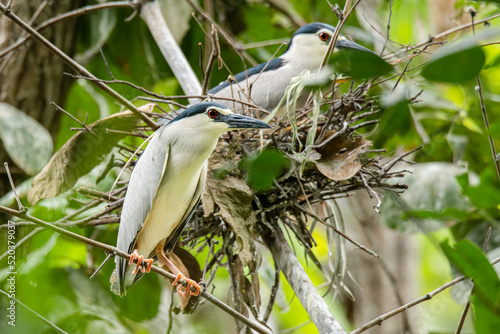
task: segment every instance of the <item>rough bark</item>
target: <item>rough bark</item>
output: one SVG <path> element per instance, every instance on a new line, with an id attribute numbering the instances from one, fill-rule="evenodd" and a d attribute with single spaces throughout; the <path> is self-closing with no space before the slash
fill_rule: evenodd
<path id="1" fill-rule="evenodd" d="M 21 47 L 6 55 L 0 59 L 0 101 L 8 103 L 18 108 L 42 124 L 51 134 L 53 138 L 57 135 L 61 114 L 49 103 L 53 101 L 59 105 L 64 104 L 72 79 L 62 74 L 68 70 L 64 63 L 42 45 L 33 40 L 29 40 Z M 43 31 L 43 35 L 68 54 L 73 55 L 75 47 L 76 20 L 70 19 L 57 24 Z M 78 7 L 81 1 L 59 0 L 48 3 L 33 24 L 35 26 L 52 17 Z M 4 49 L 12 43 L 23 34 L 22 30 L 10 20 L 3 17 L 0 20 L 0 49 Z M 28 22 L 44 0 L 17 0 L 12 2 L 12 12 Z M 11 189 L 5 177 L 0 177 L 0 195 Z M 13 166 L 11 171 L 18 182 L 25 177 L 20 169 Z M 0 161 L 9 161 L 4 149 L 0 144 Z M 5 175 L 5 171 L 1 168 L 0 175 Z"/>

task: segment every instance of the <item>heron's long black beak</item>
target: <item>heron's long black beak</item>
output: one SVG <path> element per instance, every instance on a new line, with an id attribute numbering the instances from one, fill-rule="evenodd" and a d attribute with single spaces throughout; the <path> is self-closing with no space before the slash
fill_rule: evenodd
<path id="1" fill-rule="evenodd" d="M 241 115 L 232 113 L 231 114 L 222 116 L 222 121 L 229 125 L 229 128 L 236 129 L 241 129 L 252 128 L 256 129 L 265 128 L 271 128 L 271 126 L 264 122 L 254 118 Z"/>
<path id="2" fill-rule="evenodd" d="M 336 44 L 335 46 L 340 49 L 346 49 L 350 50 L 366 52 L 372 53 L 374 52 L 370 50 L 347 39 L 345 38 L 341 40 L 337 40 Z"/>

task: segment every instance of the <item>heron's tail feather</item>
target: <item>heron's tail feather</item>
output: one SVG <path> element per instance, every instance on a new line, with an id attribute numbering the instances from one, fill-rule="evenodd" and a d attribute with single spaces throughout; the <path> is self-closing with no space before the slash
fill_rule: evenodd
<path id="1" fill-rule="evenodd" d="M 120 290 L 119 288 L 117 274 L 116 269 L 115 269 L 112 274 L 110 278 L 111 287 L 110 290 L 116 294 L 118 295 L 122 295 L 120 294 Z"/>
<path id="2" fill-rule="evenodd" d="M 132 273 L 135 266 L 128 266 L 125 270 L 124 277 L 119 278 L 116 269 L 113 272 L 110 278 L 111 287 L 110 290 L 116 294 L 123 297 L 126 294 L 127 290 L 131 288 L 144 274 L 140 271 L 134 275 Z"/>

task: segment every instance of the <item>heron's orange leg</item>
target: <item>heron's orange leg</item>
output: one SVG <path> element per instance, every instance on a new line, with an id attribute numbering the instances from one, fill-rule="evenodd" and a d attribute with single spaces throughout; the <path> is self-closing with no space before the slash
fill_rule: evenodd
<path id="1" fill-rule="evenodd" d="M 164 242 L 160 242 L 156 248 L 156 252 L 159 261 L 166 265 L 173 274 L 177 276 L 171 286 L 177 286 L 177 291 L 180 295 L 187 296 L 190 294 L 194 296 L 198 296 L 201 290 L 201 288 L 199 284 L 193 280 L 188 278 L 183 274 L 180 271 L 166 256 L 163 251 L 164 247 Z M 182 279 L 188 283 L 184 291 L 181 290 L 181 285 L 178 285 L 178 281 Z M 196 291 L 192 291 L 190 287 L 195 287 Z"/>
<path id="2" fill-rule="evenodd" d="M 142 273 L 146 272 L 149 273 L 151 269 L 154 259 L 146 259 L 141 255 L 139 255 L 138 251 L 136 248 L 132 254 L 131 254 L 129 262 L 129 265 L 133 265 L 134 259 L 137 259 L 137 263 L 135 268 L 133 272 L 132 273 L 134 276 L 140 269 Z M 147 267 L 144 265 L 147 264 Z"/>

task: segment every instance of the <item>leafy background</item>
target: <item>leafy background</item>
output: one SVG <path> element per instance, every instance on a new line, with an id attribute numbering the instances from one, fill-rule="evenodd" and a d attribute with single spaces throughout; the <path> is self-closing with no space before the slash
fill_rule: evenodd
<path id="1" fill-rule="evenodd" d="M 400 197 L 386 195 L 381 208 L 380 222 L 416 245 L 411 276 L 413 297 L 422 296 L 462 273 L 475 279 L 476 285 L 472 297 L 474 319 L 468 318 L 464 332 L 493 333 L 500 327 L 499 312 L 493 310 L 500 294 L 499 276 L 485 258 L 499 257 L 500 184 L 488 142 L 489 135 L 500 148 L 500 118 L 497 111 L 500 98 L 500 46 L 496 44 L 478 47 L 470 42 L 470 30 L 451 35 L 447 46 L 429 48 L 429 53 L 414 58 L 398 89 L 392 92 L 396 79 L 372 89 L 370 93 L 380 101 L 380 124 L 363 132 L 376 148 L 386 148 L 389 152 L 406 151 L 424 145 L 412 158 L 418 164 L 408 167 L 413 173 L 400 182 L 408 184 L 410 189 Z M 16 251 L 17 265 L 16 293 L 18 299 L 70 333 L 165 333 L 168 319 L 170 291 L 157 275 L 147 275 L 124 299 L 110 294 L 108 279 L 113 269 L 112 264 L 106 265 L 92 282 L 88 278 L 95 266 L 105 258 L 104 253 L 49 231 L 31 228 L 18 228 L 17 241 L 32 231 L 36 234 Z M 139 19 L 124 23 L 131 10 L 109 9 L 84 15 L 78 22 L 76 59 L 99 78 L 110 77 L 96 47 L 101 46 L 114 76 L 165 95 L 181 95 L 182 91 L 143 22 Z M 384 29 L 391 11 L 390 38 L 403 45 L 414 44 L 442 31 L 443 21 L 449 22 L 449 27 L 469 21 L 468 8 L 478 9 L 478 19 L 500 13 L 496 1 L 454 1 L 452 12 L 438 12 L 430 0 L 370 1 L 371 17 Z M 43 129 L 24 120 L 21 111 L 0 105 L 0 137 L 9 154 L 26 174 L 33 175 L 47 162 L 51 151 L 60 149 L 75 133 L 69 129 L 77 125 L 69 117 L 62 118 L 57 136 L 52 144 Z M 289 18 L 266 1 L 213 1 L 217 8 L 215 19 L 234 34 L 243 46 L 270 40 L 286 41 L 295 29 Z M 422 333 L 453 333 L 468 295 L 467 286 L 444 291 L 434 299 L 418 306 L 411 320 Z M 187 3 L 179 1 L 161 1 L 167 19 L 197 75 L 201 77 L 198 43 L 206 41 L 203 32 L 191 15 L 192 9 Z M 120 111 L 120 106 L 89 83 L 76 79 L 71 86 L 64 108 L 81 121 L 88 114 L 88 124 Z M 283 330 L 297 326 L 296 333 L 316 333 L 314 326 L 307 323 L 308 317 L 283 277 L 271 323 L 274 328 Z M 174 316 L 174 328 L 182 328 L 182 333 L 223 333 L 233 331 L 233 320 L 213 307 L 202 305 L 191 315 Z M 33 216 L 52 222 L 76 210 L 80 194 L 71 190 L 53 199 L 45 199 L 30 207 L 26 197 L 32 179 L 28 179 L 17 187 L 21 197 Z M 334 24 L 338 21 L 326 2 L 314 0 L 284 2 L 289 15 L 307 22 L 320 21 Z M 380 49 L 380 37 L 366 22 L 367 18 L 358 13 L 350 17 L 342 31 L 370 49 Z M 105 162 L 77 181 L 75 188 L 84 186 L 108 192 L 117 175 L 117 170 L 96 182 L 105 166 Z M 18 307 L 16 333 L 50 333 L 50 329 L 22 307 Z M 117 224 L 97 228 L 69 228 L 76 232 L 112 245 L 116 242 Z M 362 323 L 351 323 L 350 301 L 326 299 L 345 328 L 354 329 Z M 247 67 L 230 46 L 221 42 L 222 57 L 234 74 Z M 259 62 L 267 61 L 274 53 L 278 45 L 250 48 L 246 51 Z M 483 98 L 491 126 L 489 131 L 485 129 L 474 75 L 477 70 L 481 81 Z M 326 235 L 314 232 L 318 245 L 313 251 L 321 262 L 328 256 Z M 229 285 L 227 273 L 220 269 L 215 282 L 217 296 L 223 299 Z M 480 44 L 498 41 L 499 19 L 489 21 L 490 35 L 481 35 Z M 307 262 L 299 250 L 298 255 L 315 284 L 324 283 L 322 273 Z M 139 94 L 131 88 L 116 84 L 115 89 L 131 101 Z M 227 78 L 227 70 L 213 70 L 210 87 Z M 481 253 L 488 226 L 493 227 L 486 256 Z M 0 204 L 14 207 L 13 196 L 11 192 L 1 197 Z M 259 273 L 273 281 L 274 268 L 263 266 Z M 7 278 L 6 257 L 2 256 L 0 274 L 2 283 Z M 13 331 L 2 318 L 0 333 Z M 7 121 L 25 125 L 24 129 L 6 126 Z M 349 213 L 349 201 L 341 200 L 342 209 Z M 417 103 L 406 103 L 421 90 Z M 1 309 L 5 310 L 8 300 L 0 296 Z M 196 256 L 202 267 L 207 253 Z M 396 49 L 397 45 L 388 42 L 386 52 Z M 5 243 L 0 243 L 0 255 L 6 252 Z M 395 66 L 399 73 L 407 60 Z M 6 240 L 6 231 L 2 228 L 2 240 Z M 125 139 L 132 143 L 138 144 L 138 139 Z M 484 26 L 478 26 L 478 33 L 484 32 Z M 371 289 L 367 286 L 354 289 Z"/>

